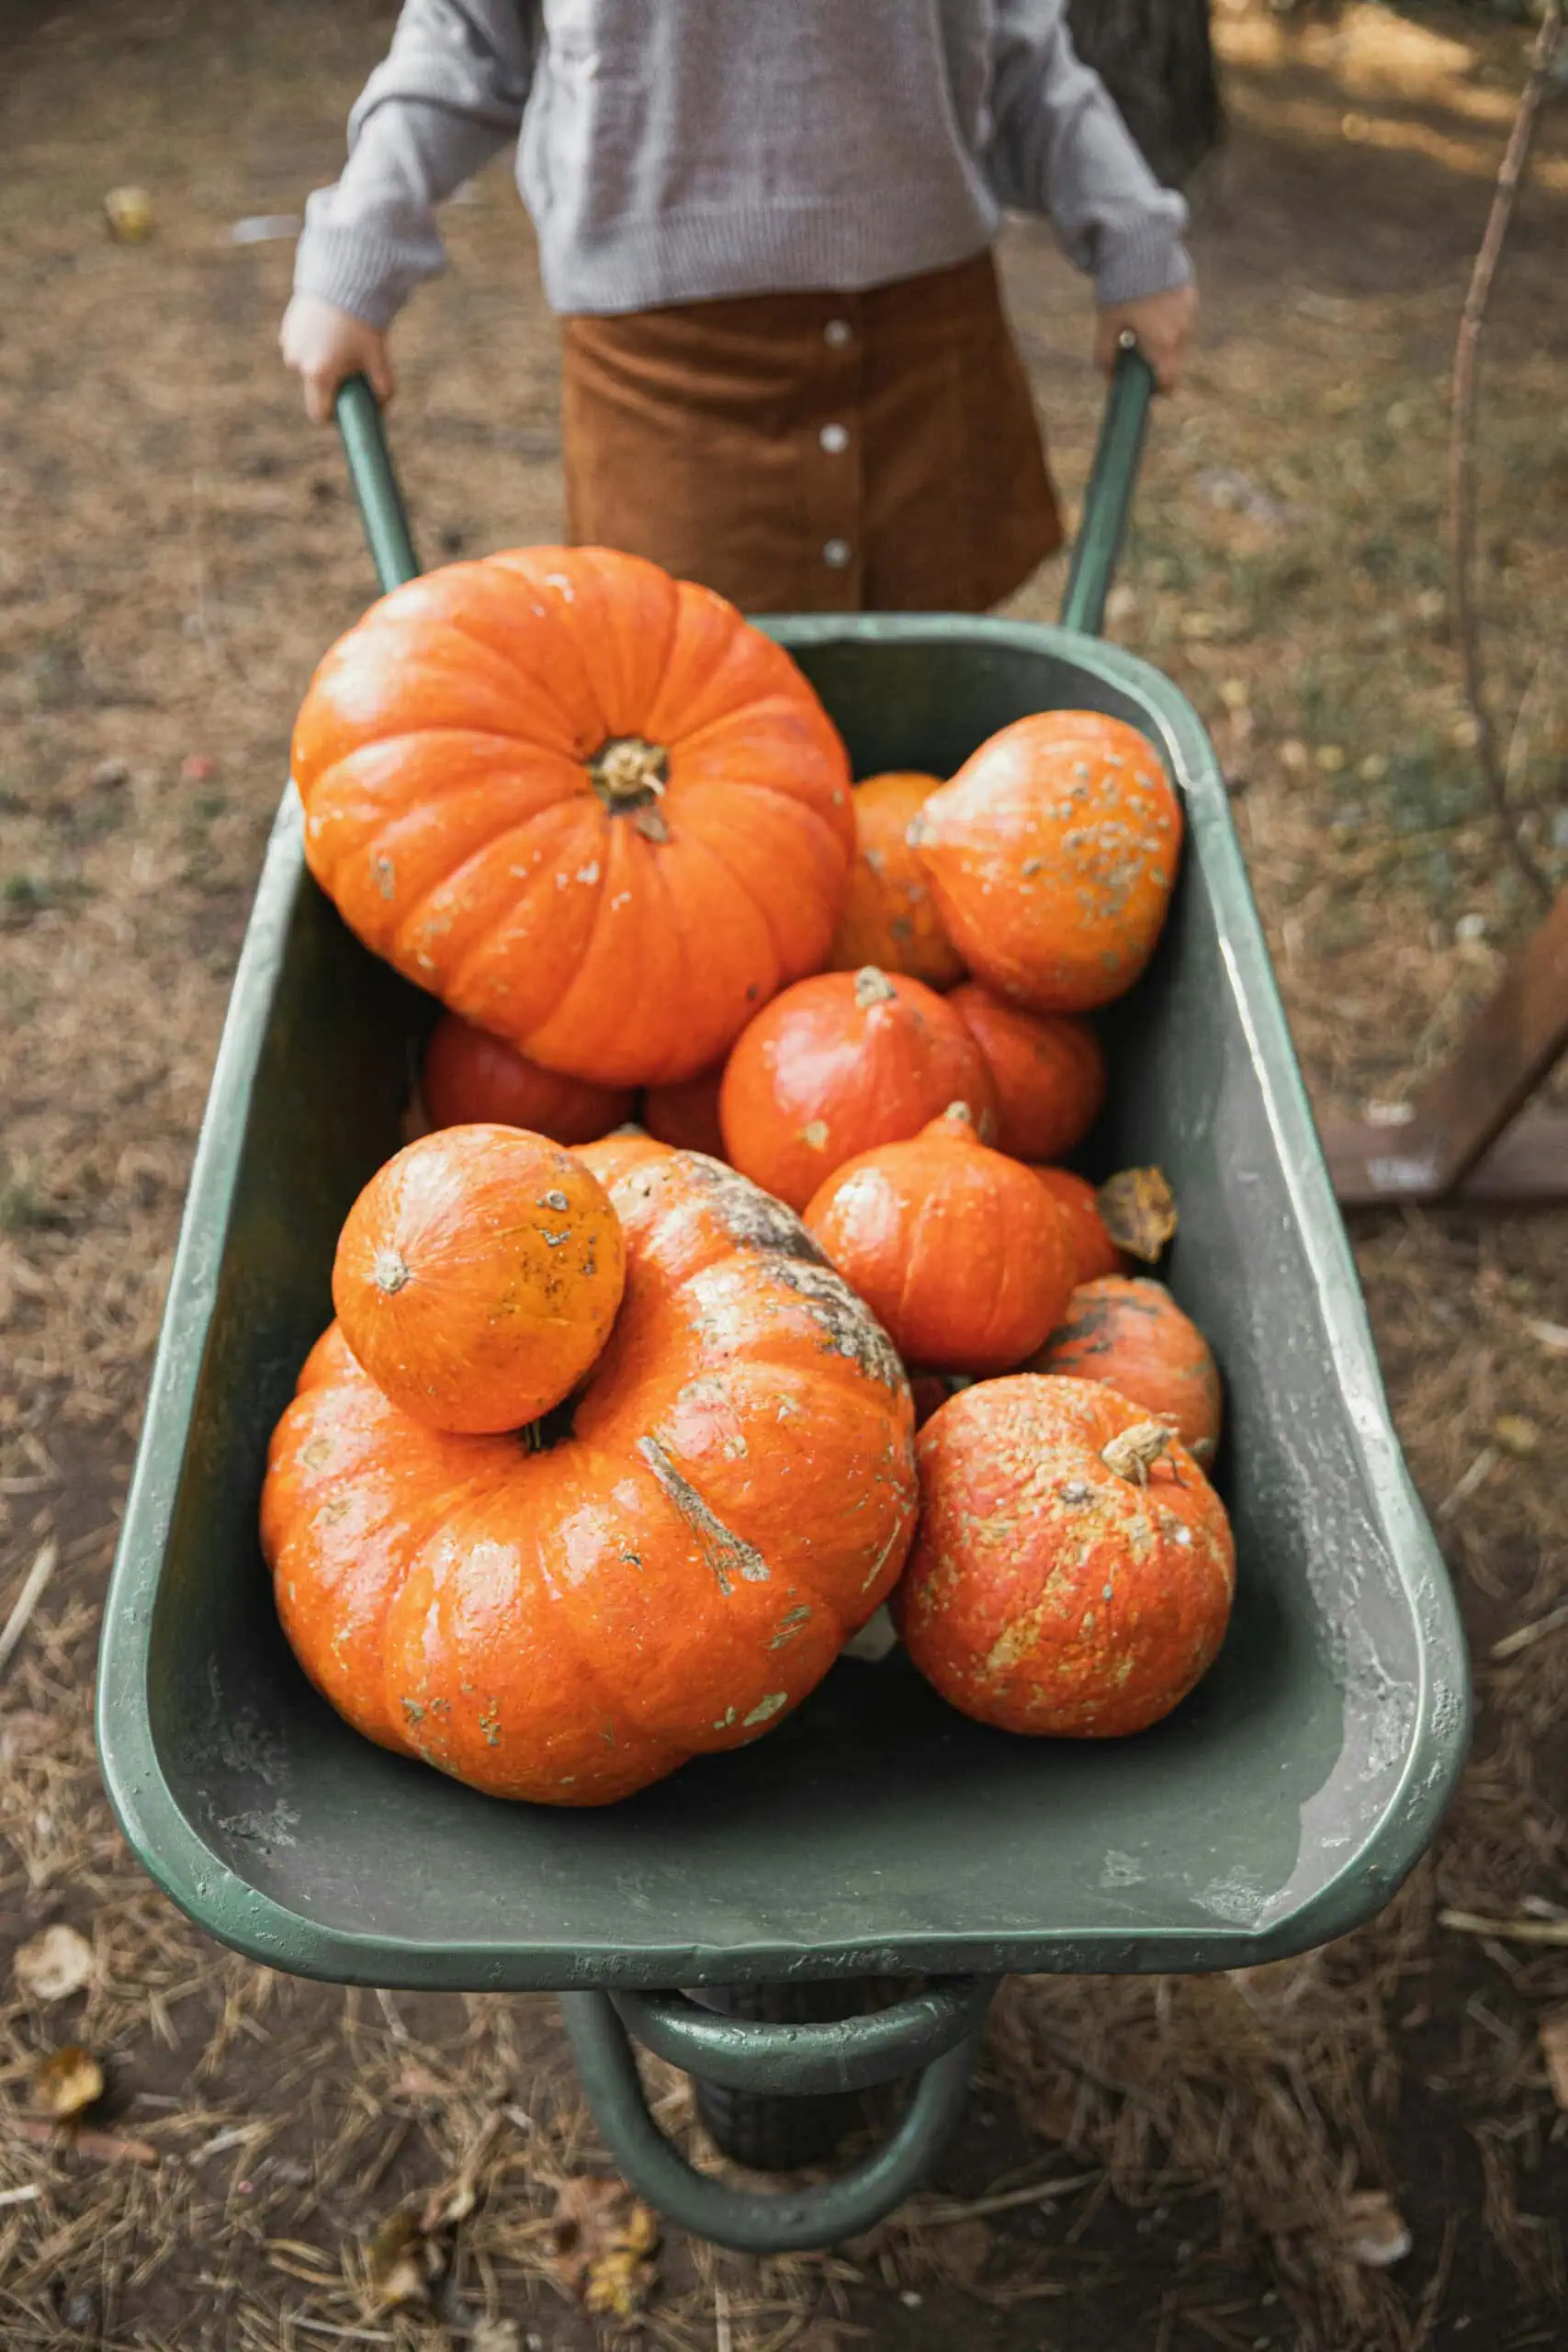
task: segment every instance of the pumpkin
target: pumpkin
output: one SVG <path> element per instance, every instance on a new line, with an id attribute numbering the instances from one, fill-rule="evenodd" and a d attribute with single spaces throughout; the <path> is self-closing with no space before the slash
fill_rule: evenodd
<path id="1" fill-rule="evenodd" d="M 1095 1188 L 1089 1181 L 1067 1170 L 1048 1166 L 1033 1166 L 1032 1171 L 1066 1212 L 1071 1227 L 1076 1260 L 1076 1284 L 1083 1284 L 1122 1271 L 1123 1259 L 1101 1216 Z"/>
<path id="2" fill-rule="evenodd" d="M 824 964 L 846 893 L 854 842 L 849 771 L 842 743 L 794 662 L 717 596 L 626 553 L 547 547 L 446 566 L 387 594 L 329 652 L 310 684 L 294 731 L 292 773 L 304 807 L 307 863 L 359 938 L 451 1008 L 547 1068 L 613 1088 L 684 1079 L 715 1065 L 750 1014 L 781 987 Z"/>
<path id="3" fill-rule="evenodd" d="M 992 1119 L 992 1089 L 979 1050 L 949 1002 L 918 981 L 867 967 L 854 975 L 833 973 L 799 982 L 759 1013 L 736 1043 L 725 1072 L 720 1096 L 720 1115 L 728 1159 L 774 1195 L 802 1211 L 828 1176 L 851 1158 L 876 1145 L 910 1138 L 953 1101 L 964 1101 L 988 1134 Z"/>
<path id="4" fill-rule="evenodd" d="M 627 1125 L 579 1148 L 575 1155 L 607 1189 L 631 1169 L 671 1157 L 673 1148 L 650 1136 L 637 1125 Z"/>
<path id="5" fill-rule="evenodd" d="M 316 1346 L 274 1437 L 262 1504 L 262 1538 L 284 1630 L 305 1671 L 330 1702 L 366 1736 L 498 1796 L 565 1805 L 602 1804 L 651 1783 L 694 1755 L 742 1747 L 784 1718 L 825 1674 L 849 1635 L 874 1614 L 902 1569 L 916 1509 L 909 1389 L 886 1336 L 825 1263 L 795 1218 L 732 1171 L 698 1156 L 669 1153 L 630 1167 L 610 1185 L 628 1254 L 626 1297 L 614 1334 L 572 1405 L 523 1441 L 436 1433 L 402 1413 L 359 1368 L 335 1325 Z"/>
<path id="6" fill-rule="evenodd" d="M 908 1657 L 938 1691 L 964 1714 L 1016 1733 L 1100 1738 L 1135 1733 L 1163 1718 L 1191 1690 L 1219 1652 L 1234 1592 L 1235 1547 L 1224 1509 L 1197 1464 L 1171 1433 L 1111 1389 L 1092 1381 L 1022 1374 L 970 1386 L 941 1408 L 918 1438 L 922 1510 L 917 1548 L 892 1607 Z"/>
<path id="7" fill-rule="evenodd" d="M 892 772 L 870 776 L 855 786 L 852 802 L 856 831 L 856 851 L 846 903 L 829 958 L 831 968 L 855 970 L 869 964 L 942 989 L 964 978 L 964 966 L 940 926 L 925 875 L 907 839 L 908 826 L 942 779 L 923 773 Z"/>
<path id="8" fill-rule="evenodd" d="M 1026 1161 L 1053 1161 L 1074 1149 L 1089 1132 L 1103 1105 L 1108 1083 L 1104 1054 L 1098 1035 L 1087 1021 L 1074 1014 L 1033 1012 L 1007 1002 L 980 982 L 967 982 L 953 990 L 948 1001 L 976 1041 L 991 1078 L 995 1095 L 998 1148 Z"/>
<path id="9" fill-rule="evenodd" d="M 885 1325 L 905 1359 L 925 1370 L 983 1374 L 1007 1370 L 1032 1352 L 1062 1318 L 1075 1281 L 1076 1257 L 1067 1217 L 1028 1169 L 979 1142 L 968 1109 L 959 1102 L 909 1140 L 857 1155 L 831 1176 L 808 1205 L 805 1221 L 840 1272 Z"/>
<path id="10" fill-rule="evenodd" d="M 580 1160 L 547 1138 L 495 1124 L 444 1128 L 403 1148 L 378 1172 L 355 1203 L 342 1229 L 333 1270 L 333 1301 L 348 1345 L 368 1376 L 404 1412 L 437 1430 L 478 1434 L 516 1430 L 562 1400 L 593 1363 L 607 1339 L 623 1294 L 625 1256 L 620 1227 L 603 1184 Z"/>
<path id="11" fill-rule="evenodd" d="M 1074 1291 L 1064 1320 L 1026 1367 L 1037 1373 L 1065 1374 L 1104 1384 L 1153 1417 L 1169 1420 L 1194 1459 L 1206 1467 L 1213 1459 L 1221 1432 L 1223 1408 L 1219 1374 L 1207 1340 L 1161 1284 L 1148 1278 L 1111 1276 L 1087 1282 Z"/>
<path id="12" fill-rule="evenodd" d="M 421 1094 L 433 1128 L 479 1123 L 498 1123 L 526 1129 L 569 1146 L 593 1140 L 627 1121 L 637 1101 L 631 1091 L 603 1088 L 546 1069 L 498 1038 L 447 1012 L 435 1024 L 426 1048 L 421 1070 Z"/>
<path id="13" fill-rule="evenodd" d="M 942 927 L 975 975 L 1004 996 L 1037 1011 L 1084 1012 L 1118 998 L 1137 979 L 1154 951 L 1173 888 L 1182 836 L 1182 810 L 1156 750 L 1135 729 L 1097 714 L 1054 712 L 1023 718 L 995 735 L 925 804 L 908 835 L 927 875 Z"/>
<path id="14" fill-rule="evenodd" d="M 643 1124 L 650 1136 L 675 1148 L 700 1151 L 719 1159 L 726 1156 L 717 1104 L 724 1069 L 720 1066 L 694 1079 L 645 1091 L 642 1108 Z"/>

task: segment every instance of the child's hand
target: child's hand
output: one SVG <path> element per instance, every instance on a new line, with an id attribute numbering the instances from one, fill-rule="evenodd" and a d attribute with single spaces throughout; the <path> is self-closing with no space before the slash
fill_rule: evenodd
<path id="1" fill-rule="evenodd" d="M 395 386 L 384 335 L 356 317 L 314 296 L 299 293 L 289 302 L 280 329 L 279 346 L 285 364 L 303 379 L 306 411 L 313 424 L 329 424 L 338 386 L 353 375 L 363 372 L 382 404 L 391 398 Z"/>
<path id="2" fill-rule="evenodd" d="M 1161 391 L 1173 391 L 1180 381 L 1198 314 L 1198 293 L 1191 282 L 1134 301 L 1104 307 L 1098 313 L 1094 350 L 1096 364 L 1108 375 L 1113 370 L 1122 334 L 1130 330 L 1155 372 Z"/>

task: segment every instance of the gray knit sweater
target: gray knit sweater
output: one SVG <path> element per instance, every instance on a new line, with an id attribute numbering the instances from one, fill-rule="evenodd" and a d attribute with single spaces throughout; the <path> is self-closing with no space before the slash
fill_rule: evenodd
<path id="1" fill-rule="evenodd" d="M 348 164 L 337 186 L 310 198 L 294 282 L 380 328 L 445 259 L 434 208 L 505 144 L 517 141 L 517 182 L 537 232 L 546 296 L 558 311 L 609 313 L 762 290 L 857 290 L 957 263 L 993 240 L 1003 205 L 1044 213 L 1105 304 L 1170 288 L 1189 277 L 1183 201 L 1154 180 L 1098 77 L 1075 56 L 1060 0 L 405 0 L 388 58 L 372 74 L 350 118 Z"/>

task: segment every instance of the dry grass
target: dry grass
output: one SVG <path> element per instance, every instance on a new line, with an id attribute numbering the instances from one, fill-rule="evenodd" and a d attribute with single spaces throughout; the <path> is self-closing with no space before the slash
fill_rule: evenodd
<path id="1" fill-rule="evenodd" d="M 301 2352 L 355 2343 L 569 2347 L 597 2336 L 556 2281 L 549 2213 L 564 2182 L 603 2165 L 548 2003 L 349 1995 L 282 1980 L 220 1953 L 181 1922 L 125 1855 L 98 1790 L 86 1715 L 96 1616 L 222 1001 L 300 689 L 321 648 L 365 603 L 368 578 L 331 443 L 308 437 L 269 353 L 288 249 L 231 244 L 233 219 L 288 209 L 334 167 L 343 114 L 389 7 L 85 3 L 19 10 L 0 209 L 7 332 L 0 345 L 0 1614 L 51 1541 L 59 1561 L 0 1682 L 0 1929 L 10 1945 L 66 1920 L 93 1943 L 91 1987 L 51 2007 L 0 1991 L 0 2334 L 18 2350 L 85 2343 Z M 671 2243 L 644 2332 L 673 2352 L 962 2341 L 1000 2347 L 1251 2345 L 1400 2352 L 1450 2340 L 1515 2352 L 1561 2340 L 1567 2150 L 1536 2030 L 1568 1997 L 1568 1951 L 1445 1929 L 1438 1910 L 1539 1919 L 1568 1903 L 1563 1814 L 1568 1515 L 1554 1462 L 1568 1404 L 1563 1222 L 1407 1214 L 1367 1225 L 1357 1244 L 1401 1426 L 1477 1636 L 1482 1708 L 1473 1767 L 1439 1850 L 1382 1921 L 1335 1950 L 1247 1976 L 1183 1982 L 1038 1980 L 1008 1989 L 969 2123 L 937 2191 L 835 2258 L 759 2264 Z M 1190 398 L 1159 421 L 1115 628 L 1182 683 L 1215 731 L 1308 1074 L 1324 1102 L 1396 1097 L 1443 1052 L 1527 916 L 1486 822 L 1446 629 L 1441 467 L 1450 334 L 1522 51 L 1518 34 L 1360 10 L 1295 34 L 1245 8 L 1224 18 L 1238 136 L 1203 205 L 1211 335 Z M 1513 785 L 1548 856 L 1568 744 L 1560 255 L 1568 135 L 1557 110 L 1499 295 L 1484 386 L 1484 591 L 1498 706 L 1515 713 Z M 428 556 L 550 535 L 558 523 L 553 344 L 502 180 L 451 217 L 457 268 L 406 322 L 399 447 Z M 1081 300 L 1041 234 L 1010 235 L 1008 279 L 1069 487 L 1081 477 L 1098 394 L 1079 358 Z M 366 2266 L 377 2224 L 467 2177 L 474 2210 L 443 2231 L 435 2309 L 376 2311 Z M 38 2054 L 77 2040 L 105 2064 L 109 2093 L 79 2148 L 40 2148 L 25 2109 Z M 1382 2188 L 1412 2223 L 1415 2253 L 1387 2272 L 1353 2259 L 1352 2193 Z M 159 232 L 145 248 L 111 245 L 96 207 L 125 180 L 153 188 Z M 655 2070 L 671 2127 L 690 2123 L 685 2088 Z M 1542 1433 L 1533 1458 L 1499 1441 L 1502 1419 Z"/>

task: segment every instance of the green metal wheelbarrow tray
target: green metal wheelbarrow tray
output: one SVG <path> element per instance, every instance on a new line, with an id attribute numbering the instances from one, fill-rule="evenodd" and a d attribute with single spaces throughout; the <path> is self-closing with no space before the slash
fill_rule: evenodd
<path id="1" fill-rule="evenodd" d="M 1005 1972 L 1205 1971 L 1250 1965 L 1332 1939 L 1380 1909 L 1429 1842 L 1467 1742 L 1468 1678 L 1450 1589 L 1392 1430 L 1359 1297 L 1211 749 L 1190 707 L 1156 671 L 1096 639 L 1142 443 L 1150 379 L 1129 353 L 1112 387 L 1061 628 L 956 617 L 816 617 L 767 623 L 818 689 L 861 773 L 952 769 L 1003 723 L 1046 707 L 1093 707 L 1137 724 L 1160 746 L 1189 816 L 1185 868 L 1155 967 L 1108 1023 L 1117 1085 L 1088 1166 L 1162 1165 L 1181 1204 L 1169 1283 L 1213 1343 L 1229 1396 L 1219 1482 L 1235 1521 L 1239 1566 L 1235 1616 L 1220 1660 L 1177 1714 L 1142 1737 L 1100 1745 L 1010 1738 L 952 1713 L 902 1659 L 845 1660 L 773 1736 L 598 1813 L 496 1803 L 356 1737 L 310 1689 L 281 1638 L 256 1536 L 266 1441 L 330 1309 L 329 1272 L 339 1225 L 361 1185 L 399 1144 L 412 1065 L 434 1007 L 357 944 L 303 867 L 299 805 L 287 797 L 270 842 L 211 1085 L 104 1627 L 97 1727 L 107 1783 L 127 1838 L 156 1882 L 203 1928 L 265 1964 L 311 1977 L 389 1987 L 554 1991 L 559 1994 L 590 2103 L 626 2178 L 675 2220 L 713 2241 L 759 2251 L 825 2245 L 865 2230 L 916 2186 L 957 2116 L 990 1993 Z M 719 2144 L 756 2165 L 824 2154 L 845 2123 L 846 2095 L 899 2077 L 918 2078 L 886 2143 L 826 2184 L 755 2192 L 694 2171 L 658 2129 L 642 2097 L 628 2035 L 691 2072 Z M 340 423 L 383 587 L 418 569 L 373 401 L 360 384 L 341 397 Z M 873 2011 L 870 1987 L 921 1987 Z"/>

